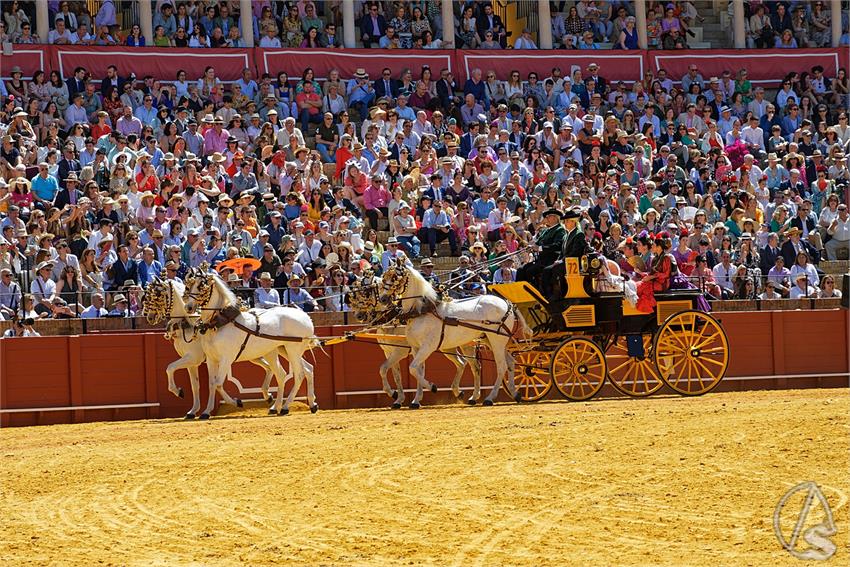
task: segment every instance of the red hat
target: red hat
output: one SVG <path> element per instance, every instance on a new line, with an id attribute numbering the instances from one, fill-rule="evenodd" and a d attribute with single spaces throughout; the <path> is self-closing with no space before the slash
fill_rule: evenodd
<path id="1" fill-rule="evenodd" d="M 689 235 L 688 229 L 684 228 L 680 230 L 680 237 L 685 237 Z"/>
<path id="2" fill-rule="evenodd" d="M 308 205 L 304 204 L 305 205 L 301 205 L 300 211 L 303 212 L 308 212 Z"/>

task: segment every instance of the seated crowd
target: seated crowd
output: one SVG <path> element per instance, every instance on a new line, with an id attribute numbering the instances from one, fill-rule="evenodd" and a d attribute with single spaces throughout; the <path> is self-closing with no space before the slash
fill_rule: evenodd
<path id="1" fill-rule="evenodd" d="M 238 0 L 158 0 L 153 4 L 152 41 L 145 38 L 138 23 L 119 31 L 116 0 L 103 0 L 93 16 L 86 1 L 63 0 L 49 3 L 50 32 L 46 41 L 51 44 L 110 45 L 206 48 L 245 47 Z M 490 2 L 453 2 L 454 26 L 447 35 L 443 29 L 441 0 L 403 1 L 366 1 L 355 2 L 355 21 L 358 45 L 367 48 L 439 49 L 443 48 L 482 49 L 539 49 L 534 30 L 525 29 L 514 38 Z M 338 1 L 293 0 L 289 1 L 253 0 L 252 5 L 252 30 L 256 45 L 265 48 L 342 48 L 342 2 Z M 551 31 L 555 49 L 597 50 L 609 45 L 613 49 L 639 49 L 633 0 L 580 0 L 574 1 L 550 1 Z M 745 30 L 748 47 L 770 48 L 827 47 L 831 45 L 831 15 L 828 2 L 762 2 L 745 2 Z M 689 49 L 688 40 L 696 35 L 690 29 L 704 20 L 690 0 L 647 1 L 646 5 L 647 39 L 649 49 Z M 17 44 L 41 43 L 34 28 L 35 12 L 34 2 L 5 2 L 0 27 L 0 40 Z M 840 45 L 850 45 L 847 12 L 843 12 Z M 728 2 L 729 17 L 733 17 L 733 2 Z"/>
<path id="2" fill-rule="evenodd" d="M 114 65 L 104 69 L 77 68 L 67 79 L 55 70 L 25 79 L 18 68 L 0 87 L 0 313 L 4 318 L 130 315 L 139 311 L 140 293 L 157 275 L 179 280 L 190 268 L 254 257 L 256 269 L 220 271 L 233 288 L 255 305 L 293 304 L 310 311 L 347 310 L 341 295 L 369 269 L 379 273 L 400 256 L 416 262 L 432 282 L 459 282 L 455 295 L 485 293 L 489 282 L 513 282 L 522 266 L 534 261 L 542 230 L 563 216 L 575 217 L 589 247 L 616 262 L 622 272 L 640 280 L 652 276 L 654 234 L 665 232 L 679 271 L 713 298 L 837 297 L 840 283 L 818 268 L 821 261 L 846 258 L 850 241 L 847 201 L 849 136 L 847 71 L 828 78 L 820 67 L 788 74 L 775 94 L 753 86 L 744 69 L 705 79 L 695 64 L 675 84 L 663 68 L 630 86 L 605 79 L 604 69 L 594 63 L 566 74 L 556 67 L 547 78 L 510 71 L 505 82 L 476 68 L 462 85 L 447 70 L 387 68 L 376 78 L 359 69 L 348 78 L 333 70 L 321 81 L 308 67 L 293 81 L 285 71 L 255 78 L 248 68 L 239 80 L 225 85 L 210 66 L 201 77 L 133 77 Z M 456 269 L 440 274 L 430 257 L 460 255 Z"/>

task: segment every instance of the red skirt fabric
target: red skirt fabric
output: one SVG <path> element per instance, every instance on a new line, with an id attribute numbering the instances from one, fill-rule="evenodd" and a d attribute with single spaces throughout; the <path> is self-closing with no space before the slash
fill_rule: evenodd
<path id="1" fill-rule="evenodd" d="M 656 305 L 656 301 L 654 297 L 654 281 L 642 281 L 637 283 L 637 290 L 638 300 L 636 304 L 636 309 L 641 312 L 650 313 L 654 311 Z"/>

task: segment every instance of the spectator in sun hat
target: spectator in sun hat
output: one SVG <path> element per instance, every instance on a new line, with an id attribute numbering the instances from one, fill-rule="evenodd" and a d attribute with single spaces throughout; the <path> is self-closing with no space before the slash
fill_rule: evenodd
<path id="1" fill-rule="evenodd" d="M 270 308 L 282 305 L 278 291 L 272 286 L 273 282 L 273 278 L 269 272 L 262 272 L 258 279 L 259 285 L 254 292 L 254 306 L 261 308 Z M 237 282 L 239 280 L 237 275 Z"/>
<path id="2" fill-rule="evenodd" d="M 283 294 L 282 301 L 282 305 L 289 305 L 297 307 L 307 312 L 317 311 L 318 305 L 315 299 L 302 287 L 304 280 L 301 275 L 294 272 L 290 276 L 287 283 L 287 287 Z"/>

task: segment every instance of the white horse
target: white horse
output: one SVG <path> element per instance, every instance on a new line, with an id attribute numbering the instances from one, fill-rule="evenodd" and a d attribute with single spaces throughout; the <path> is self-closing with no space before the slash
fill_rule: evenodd
<path id="1" fill-rule="evenodd" d="M 410 405 L 413 409 L 420 407 L 423 388 L 436 389 L 425 377 L 425 361 L 435 350 L 452 349 L 472 344 L 479 339 L 485 340 L 493 354 L 497 374 L 495 383 L 491 392 L 484 401 L 484 405 L 492 405 L 498 395 L 504 376 L 508 376 L 507 386 L 509 393 L 514 399 L 518 399 L 513 375 L 514 361 L 507 348 L 512 337 L 529 338 L 531 331 L 520 313 L 504 300 L 493 295 L 485 295 L 458 301 L 441 301 L 432 285 L 417 271 L 406 267 L 403 263 L 398 262 L 386 271 L 383 277 L 381 303 L 398 303 L 404 317 L 409 318 L 406 336 L 413 353 L 410 369 L 417 379 L 417 393 Z"/>
<path id="2" fill-rule="evenodd" d="M 382 336 L 378 343 L 384 353 L 386 360 L 379 368 L 383 389 L 394 401 L 391 408 L 400 409 L 405 400 L 405 394 L 401 378 L 400 362 L 407 357 L 411 350 L 405 339 L 396 339 Z M 360 286 L 353 289 L 348 295 L 348 301 L 359 321 L 368 323 L 387 313 L 387 306 L 378 302 L 378 291 L 382 283 L 381 278 L 375 275 L 367 275 L 361 282 Z M 456 398 L 462 398 L 462 393 L 459 386 L 468 359 L 473 374 L 474 384 L 473 394 L 467 402 L 472 406 L 480 396 L 480 364 L 476 358 L 474 345 L 465 345 L 454 352 L 440 351 L 457 369 L 452 384 L 452 391 Z M 380 333 L 388 335 L 402 335 L 406 333 L 406 326 L 386 325 L 379 328 Z M 396 385 L 396 390 L 391 389 L 388 380 L 388 374 L 391 369 Z"/>
<path id="3" fill-rule="evenodd" d="M 284 389 L 279 387 L 274 405 L 268 413 L 284 415 L 289 414 L 289 408 L 306 375 L 308 403 L 312 413 L 318 410 L 314 389 L 313 373 L 306 371 L 307 365 L 303 357 L 306 351 L 321 344 L 314 334 L 314 325 L 309 315 L 300 309 L 291 307 L 279 307 L 242 312 L 239 308 L 239 301 L 218 275 L 200 270 L 193 270 L 187 278 L 187 286 L 184 297 L 187 312 L 191 314 L 200 311 L 200 318 L 208 330 L 200 337 L 210 373 L 216 385 L 224 383 L 233 363 L 239 360 L 250 360 L 283 349 L 290 364 L 290 370 L 294 378 L 294 384 L 284 404 L 283 397 Z M 276 376 L 284 376 L 279 361 L 275 355 L 269 362 Z M 211 389 L 208 410 L 214 405 L 214 390 Z"/>
<path id="4" fill-rule="evenodd" d="M 193 406 L 186 415 L 186 419 L 194 419 L 200 408 L 198 367 L 205 361 L 205 355 L 200 339 L 195 336 L 196 332 L 190 320 L 194 318 L 187 313 L 182 296 L 186 288 L 182 282 L 174 280 L 165 280 L 155 277 L 145 290 L 142 305 L 142 311 L 148 322 L 154 325 L 165 319 L 166 324 L 166 338 L 171 340 L 180 358 L 167 366 L 168 390 L 178 397 L 184 398 L 183 389 L 176 386 L 174 378 L 176 371 L 185 368 L 189 375 L 193 398 Z M 267 401 L 270 397 L 268 390 L 273 372 L 271 367 L 263 356 L 249 361 L 265 369 L 265 377 L 262 387 L 263 397 Z M 242 407 L 242 401 L 230 397 L 220 384 L 217 388 L 210 379 L 210 387 L 217 389 L 225 403 Z M 201 419 L 207 419 L 210 415 L 202 414 Z M 278 381 L 278 389 L 284 385 Z"/>

